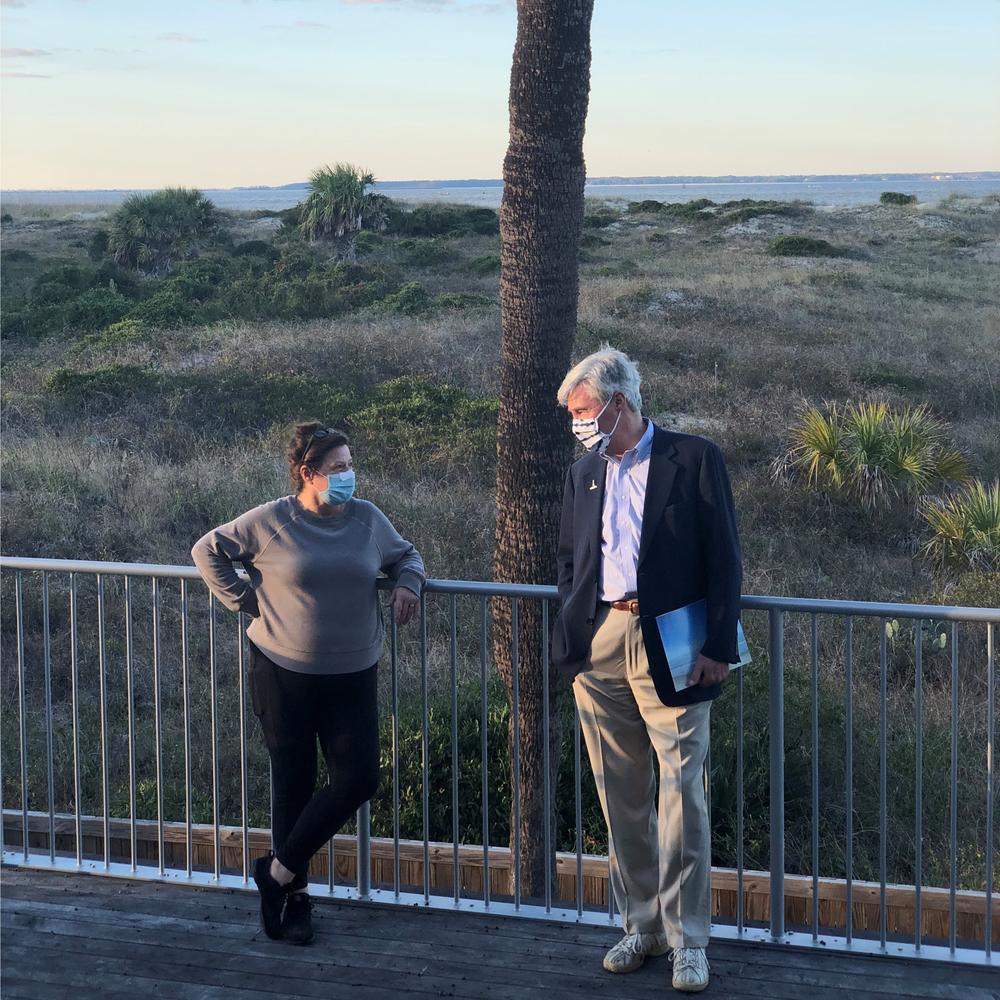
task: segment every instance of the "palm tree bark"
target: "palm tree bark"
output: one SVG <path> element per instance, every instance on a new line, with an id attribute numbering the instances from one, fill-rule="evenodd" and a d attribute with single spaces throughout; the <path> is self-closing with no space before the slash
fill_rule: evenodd
<path id="1" fill-rule="evenodd" d="M 503 168 L 504 190 L 500 213 L 501 249 L 500 301 L 502 329 L 499 412 L 495 578 L 502 582 L 553 583 L 563 475 L 573 446 L 565 415 L 557 406 L 556 391 L 568 367 L 575 338 L 578 297 L 578 251 L 583 218 L 585 169 L 582 147 L 589 96 L 593 0 L 517 0 L 517 31 L 510 85 L 510 141 Z M 518 608 L 517 680 L 520 733 L 510 732 L 520 751 L 520 774 L 512 773 L 512 787 L 519 790 L 520 823 L 511 815 L 511 849 L 520 831 L 522 893 L 529 898 L 544 895 L 546 846 L 544 842 L 543 651 L 546 644 L 538 601 L 521 601 Z M 513 699 L 513 673 L 511 603 L 497 599 L 494 608 L 494 655 L 500 672 Z M 552 775 L 559 761 L 558 685 L 551 677 L 550 731 Z"/>

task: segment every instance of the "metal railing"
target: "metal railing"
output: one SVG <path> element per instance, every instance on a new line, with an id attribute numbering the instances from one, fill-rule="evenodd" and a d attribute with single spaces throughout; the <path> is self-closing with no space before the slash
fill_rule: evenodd
<path id="1" fill-rule="evenodd" d="M 766 841 L 770 891 L 769 918 L 756 924 L 745 913 L 747 849 L 746 724 L 751 679 L 743 669 L 730 681 L 735 728 L 734 920 L 712 924 L 714 937 L 993 964 L 996 633 L 1000 609 L 746 596 L 743 616 L 766 615 L 766 643 L 752 643 L 765 690 L 769 818 Z M 20 812 L 20 850 L 6 838 L 13 809 L 4 812 L 4 864 L 234 887 L 247 887 L 250 867 L 250 757 L 262 749 L 247 734 L 244 622 L 227 613 L 237 641 L 224 649 L 215 598 L 193 603 L 190 586 L 201 582 L 194 567 L 0 557 L 6 598 L 13 575 L 14 627 L 5 619 L 6 664 L 4 686 L 16 686 L 17 729 L 10 721 L 14 701 L 6 690 L 0 793 L 13 788 Z M 432 580 L 422 597 L 416 638 L 407 638 L 390 624 L 388 691 L 392 773 L 391 878 L 373 888 L 369 803 L 358 812 L 355 884 L 337 883 L 334 841 L 328 846 L 328 883 L 312 891 L 342 897 L 605 924 L 616 920 L 611 891 L 599 912 L 584 901 L 584 773 L 578 716 L 571 737 L 572 847 L 573 899 L 555 897 L 553 867 L 556 850 L 549 723 L 551 703 L 547 640 L 554 587 Z M 497 776 L 488 731 L 498 691 L 491 689 L 491 607 L 494 600 L 510 601 L 511 672 L 510 721 L 519 734 L 522 645 L 518 609 L 538 604 L 543 707 L 545 890 L 538 899 L 522 898 L 519 784 L 507 774 L 513 831 L 510 891 L 499 894 L 492 889 L 491 798 Z M 856 925 L 857 841 L 873 831 L 858 827 L 855 711 L 875 721 L 872 697 L 858 699 L 857 632 L 877 643 L 877 662 L 864 650 L 865 681 L 877 670 L 877 813 L 878 932 L 863 937 Z M 947 931 L 930 940 L 924 931 L 925 805 L 925 696 L 931 690 L 936 703 L 935 734 L 947 728 L 948 788 L 936 816 L 947 813 L 947 869 Z M 913 928 L 906 938 L 889 927 L 889 821 L 900 824 L 888 800 L 901 789 L 888 765 L 899 741 L 889 728 L 890 711 L 912 738 L 912 870 Z M 478 714 L 478 834 L 483 887 L 471 893 L 460 876 L 459 727 L 464 720 L 458 693 L 479 687 L 463 711 Z M 450 788 L 433 799 L 450 813 L 451 893 L 433 892 L 431 732 L 432 687 L 444 689 L 450 724 Z M 786 761 L 793 750 L 808 758 L 808 778 L 795 777 L 794 799 L 804 803 L 801 785 L 808 781 L 808 839 L 795 880 L 811 877 L 810 911 L 794 930 L 786 926 Z M 982 857 L 982 937 L 977 943 L 958 933 L 959 853 L 968 883 L 968 852 L 959 846 L 959 814 L 968 809 Z M 419 706 L 421 836 L 401 829 L 401 796 L 404 792 L 401 753 L 403 701 Z M 822 785 L 843 782 L 844 802 L 837 802 L 843 858 L 821 858 Z M 842 870 L 844 922 L 823 924 L 819 904 L 822 865 Z M 821 710 L 834 702 L 842 712 L 843 760 L 821 762 Z M 223 792 L 231 813 L 239 812 L 242 859 L 235 872 L 222 870 Z M 166 863 L 164 830 L 176 816 L 178 787 L 183 800 L 184 854 L 179 868 Z M 139 794 L 157 826 L 155 864 L 138 856 Z M 85 799 L 100 800 L 101 850 L 95 860 L 84 850 Z M 193 832 L 197 810 L 211 814 L 211 865 L 196 863 Z M 422 886 L 409 886 L 401 876 L 401 843 L 422 845 Z M 139 783 L 136 745 L 141 732 L 153 745 L 150 777 Z M 128 824 L 128 863 L 112 860 L 112 824 Z M 47 817 L 47 854 L 31 850 L 31 821 L 38 812 Z M 72 816 L 75 852 L 57 851 L 57 824 Z M 786 723 L 808 728 L 808 749 L 787 744 Z M 109 632 L 108 581 L 112 583 L 123 628 Z M 926 678 L 927 622 L 933 622 L 934 678 Z M 164 608 L 169 604 L 179 649 L 165 642 Z M 18 776 L 4 778 L 4 760 L 17 742 Z M 807 723 L 788 712 L 789 679 Z M 86 580 L 89 627 L 82 636 L 81 585 Z M 134 618 L 137 602 L 149 613 L 140 642 Z M 901 655 L 895 643 L 911 622 L 914 638 Z M 195 771 L 211 792 L 195 803 Z M 110 786 L 113 769 L 127 774 L 123 792 Z M 512 740 L 513 773 L 520 774 L 519 743 Z M 97 761 L 98 775 L 89 774 L 90 794 L 81 775 Z M 912 713 L 899 691 L 912 689 Z M 59 795 L 72 806 L 66 814 L 56 807 Z M 45 810 L 28 807 L 43 794 Z M 220 712 L 220 693 L 231 710 Z"/>

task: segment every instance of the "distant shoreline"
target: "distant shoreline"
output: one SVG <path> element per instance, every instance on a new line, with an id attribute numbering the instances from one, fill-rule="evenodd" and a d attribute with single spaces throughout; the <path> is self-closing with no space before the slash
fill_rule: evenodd
<path id="1" fill-rule="evenodd" d="M 740 176 L 596 177 L 587 180 L 586 193 L 590 198 L 684 202 L 704 198 L 721 202 L 740 199 L 806 201 L 819 205 L 848 207 L 877 204 L 881 191 L 896 190 L 915 195 L 921 203 L 936 202 L 952 194 L 981 197 L 1000 192 L 1000 171 L 956 172 L 952 173 Z M 376 190 L 400 201 L 412 203 L 464 203 L 497 209 L 504 191 L 501 179 L 457 179 L 443 180 L 388 181 L 376 183 Z M 16 189 L 0 191 L 0 202 L 7 206 L 27 205 L 98 208 L 115 207 L 132 194 L 148 193 L 149 189 Z M 304 181 L 280 186 L 252 186 L 201 189 L 219 208 L 232 211 L 283 210 L 299 203 L 308 187 Z"/>

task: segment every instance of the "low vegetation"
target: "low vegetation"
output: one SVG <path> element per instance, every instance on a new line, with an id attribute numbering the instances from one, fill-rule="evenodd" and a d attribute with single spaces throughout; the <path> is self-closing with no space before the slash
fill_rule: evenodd
<path id="1" fill-rule="evenodd" d="M 291 422 L 314 417 L 350 429 L 361 495 L 378 503 L 418 546 L 434 577 L 483 580 L 491 576 L 499 336 L 497 212 L 477 206 L 389 204 L 381 224 L 353 233 L 353 262 L 335 238 L 306 239 L 300 210 L 223 214 L 180 249 L 114 260 L 114 213 L 98 218 L 14 206 L 4 229 L 2 281 L 4 488 L 1 512 L 5 553 L 187 564 L 191 544 L 204 530 L 289 489 L 280 454 Z M 717 440 L 730 468 L 744 549 L 745 593 L 1000 606 L 996 519 L 1000 474 L 1000 373 L 994 357 L 1000 307 L 993 260 L 1000 237 L 1000 197 L 888 211 L 879 208 L 826 210 L 783 202 L 588 203 L 576 354 L 607 340 L 629 352 L 642 366 L 644 410 L 662 425 Z M 949 818 L 951 654 L 958 654 L 960 885 L 982 888 L 986 737 L 985 632 L 962 626 L 959 643 L 899 618 L 890 639 L 879 622 L 856 622 L 854 636 L 855 877 L 878 871 L 878 641 L 888 638 L 889 879 L 912 879 L 915 646 L 923 650 L 924 881 L 943 885 Z M 817 627 L 823 874 L 844 872 L 844 625 L 828 615 Z M 810 867 L 810 634 L 804 616 L 787 616 L 787 851 L 793 871 Z M 766 866 L 767 618 L 749 611 L 744 621 L 757 661 L 745 675 L 746 864 Z M 447 599 L 428 605 L 429 735 L 433 775 L 431 835 L 450 838 L 450 656 Z M 456 670 L 460 688 L 460 828 L 477 838 L 479 604 L 461 598 Z M 713 792 L 717 864 L 734 863 L 735 684 L 713 710 Z M 420 791 L 413 769 L 420 740 L 420 660 L 412 632 L 399 641 L 404 836 L 420 833 Z M 207 608 L 199 589 L 190 620 L 196 819 L 212 815 L 206 741 Z M 45 719 L 38 589 L 29 579 L 26 598 L 31 805 L 45 803 Z M 127 802 L 122 594 L 108 580 L 113 809 Z M 180 729 L 177 592 L 164 586 L 165 775 L 178 778 Z M 5 762 L 18 757 L 13 579 L 3 574 L 2 748 Z M 69 629 L 65 580 L 51 578 L 57 751 L 66 753 Z M 81 725 L 92 747 L 99 705 L 92 629 L 97 609 L 89 580 L 81 588 Z M 489 699 L 492 839 L 504 842 L 506 717 L 502 698 Z M 149 816 L 151 671 L 148 645 L 136 658 L 141 806 Z M 231 750 L 236 712 L 233 658 L 221 655 L 220 740 Z M 561 845 L 571 843 L 572 746 L 565 745 L 559 779 Z M 258 740 L 251 740 L 254 820 L 265 822 L 266 763 Z M 585 774 L 585 848 L 603 849 L 603 826 Z M 135 587 L 136 643 L 148 643 L 149 594 Z M 99 811 L 100 767 L 87 758 L 83 804 Z M 238 817 L 239 783 L 225 779 L 221 790 L 224 819 Z M 57 769 L 57 802 L 69 806 L 68 769 Z M 385 788 L 373 811 L 377 833 L 387 832 Z M 17 768 L 4 768 L 5 802 L 12 802 Z"/>

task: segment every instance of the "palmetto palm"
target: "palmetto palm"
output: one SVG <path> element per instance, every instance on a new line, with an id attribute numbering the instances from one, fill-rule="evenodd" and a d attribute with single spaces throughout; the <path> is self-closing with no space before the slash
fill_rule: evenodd
<path id="1" fill-rule="evenodd" d="M 202 245 L 212 240 L 218 232 L 220 220 L 216 207 L 200 192 L 194 189 L 167 188 L 148 194 L 135 194 L 126 199 L 114 214 L 108 238 L 108 250 L 119 264 L 150 273 L 162 274 L 170 270 L 175 262 L 194 256 Z"/>
<path id="2" fill-rule="evenodd" d="M 337 163 L 334 167 L 324 166 L 314 171 L 310 177 L 310 192 L 300 208 L 300 232 L 308 240 L 338 239 L 355 234 L 363 228 L 383 229 L 386 221 L 386 199 L 370 190 L 375 181 L 373 174 L 345 163 Z"/>
<path id="3" fill-rule="evenodd" d="M 809 407 L 791 433 L 791 446 L 777 464 L 782 468 L 790 468 L 804 475 L 810 485 L 824 486 L 856 496 L 869 510 L 898 496 L 920 496 L 938 482 L 964 482 L 968 477 L 968 466 L 964 456 L 948 444 L 945 426 L 924 405 L 893 410 L 884 401 L 850 404 L 842 411 L 834 402 L 824 410 Z"/>
<path id="4" fill-rule="evenodd" d="M 1000 571 L 1000 479 L 988 485 L 976 479 L 956 493 L 944 498 L 928 498 L 923 502 L 921 514 L 934 533 L 923 549 L 923 554 L 939 567 L 954 566 L 977 568 L 990 572 Z"/>

